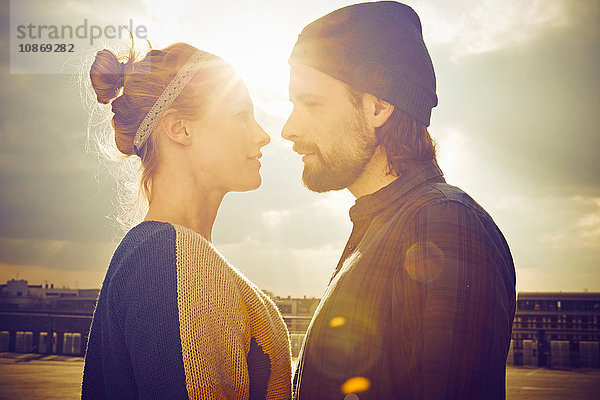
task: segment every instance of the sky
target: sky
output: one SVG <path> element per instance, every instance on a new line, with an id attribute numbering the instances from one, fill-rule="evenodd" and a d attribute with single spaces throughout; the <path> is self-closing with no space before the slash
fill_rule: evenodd
<path id="1" fill-rule="evenodd" d="M 214 226 L 213 242 L 222 254 L 260 287 L 281 296 L 321 296 L 352 228 L 347 211 L 356 201 L 348 191 L 314 194 L 301 184 L 302 162 L 279 134 L 292 107 L 288 100 L 289 54 L 301 29 L 313 20 L 351 2 L 327 0 L 284 1 L 116 1 L 1 1 L 0 35 L 0 280 L 27 279 L 31 284 L 52 283 L 59 287 L 100 288 L 109 261 L 123 234 L 114 218 L 118 196 L 117 183 L 95 153 L 89 151 L 89 96 L 76 71 L 86 71 L 97 50 L 127 45 L 127 39 L 101 42 L 76 41 L 73 55 L 48 55 L 44 62 L 29 63 L 27 68 L 17 65 L 15 22 L 77 26 L 85 19 L 100 26 L 127 24 L 130 20 L 147 28 L 147 38 L 155 49 L 181 40 L 227 59 L 244 79 L 254 101 L 257 120 L 271 136 L 271 144 L 263 149 L 263 186 L 254 192 L 227 194 Z M 507 238 L 515 262 L 518 291 L 600 291 L 600 56 L 600 1 L 582 0 L 456 0 L 407 1 L 421 17 L 424 37 L 436 70 L 439 104 L 433 111 L 429 131 L 438 145 L 438 160 L 448 183 L 462 188 L 488 211 Z M 143 54 L 147 49 L 146 40 L 137 39 L 134 46 Z"/>

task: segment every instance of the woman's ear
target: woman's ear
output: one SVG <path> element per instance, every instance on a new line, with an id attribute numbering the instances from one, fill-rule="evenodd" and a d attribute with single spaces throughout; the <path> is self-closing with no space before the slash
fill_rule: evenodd
<path id="1" fill-rule="evenodd" d="M 182 119 L 176 111 L 172 109 L 168 109 L 163 115 L 161 120 L 161 124 L 166 137 L 174 142 L 178 143 L 182 145 L 187 145 L 191 144 L 191 135 L 188 131 L 188 120 Z"/>
<path id="2" fill-rule="evenodd" d="M 381 99 L 371 95 L 374 106 L 373 113 L 372 117 L 373 119 L 373 126 L 377 128 L 382 126 L 388 120 L 392 113 L 394 109 L 393 105 Z"/>

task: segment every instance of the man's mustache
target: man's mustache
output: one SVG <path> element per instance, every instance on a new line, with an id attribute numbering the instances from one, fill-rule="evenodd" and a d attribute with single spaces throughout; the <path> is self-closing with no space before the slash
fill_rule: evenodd
<path id="1" fill-rule="evenodd" d="M 293 151 L 300 154 L 304 154 L 315 153 L 320 154 L 320 152 L 318 148 L 315 144 L 311 143 L 303 142 L 295 142 L 293 146 Z"/>

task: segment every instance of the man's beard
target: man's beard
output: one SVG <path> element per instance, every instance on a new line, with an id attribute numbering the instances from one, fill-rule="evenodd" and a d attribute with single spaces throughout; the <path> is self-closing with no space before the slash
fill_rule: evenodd
<path id="1" fill-rule="evenodd" d="M 357 109 L 356 114 L 350 117 L 343 126 L 344 134 L 340 136 L 338 143 L 331 147 L 329 154 L 323 154 L 315 144 L 304 144 L 297 142 L 294 147 L 303 153 L 314 153 L 316 157 L 311 163 L 305 163 L 302 178 L 304 184 L 309 190 L 320 193 L 335 190 L 341 190 L 353 184 L 361 175 L 372 158 L 377 145 L 376 140 L 369 130 L 361 110 Z"/>

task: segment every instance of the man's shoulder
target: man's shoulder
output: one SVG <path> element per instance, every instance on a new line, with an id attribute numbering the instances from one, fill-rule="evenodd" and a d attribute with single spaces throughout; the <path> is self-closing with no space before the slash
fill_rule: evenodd
<path id="1" fill-rule="evenodd" d="M 431 218 L 442 218 L 449 214 L 466 214 L 475 215 L 486 220 L 493 221 L 491 217 L 484 208 L 467 193 L 460 188 L 449 184 L 445 182 L 427 182 L 414 190 L 409 195 L 394 211 L 397 217 L 401 215 L 409 219 L 419 214 L 426 214 Z"/>
<path id="2" fill-rule="evenodd" d="M 501 255 L 506 261 L 506 265 L 513 265 L 507 241 L 496 223 L 487 211 L 474 200 L 471 196 L 461 189 L 443 182 L 428 182 L 415 190 L 402 206 L 395 210 L 395 214 L 389 220 L 399 240 L 409 237 L 424 237 L 428 235 L 437 236 L 445 241 L 460 240 L 461 237 L 470 240 L 480 240 L 491 246 L 495 251 L 500 251 Z"/>
<path id="3" fill-rule="evenodd" d="M 440 194 L 439 195 L 438 202 L 447 202 L 455 204 L 459 207 L 464 207 L 476 212 L 487 214 L 483 207 L 478 203 L 467 193 L 458 187 L 449 184 L 445 183 L 435 183 L 431 185 L 433 190 Z"/>

